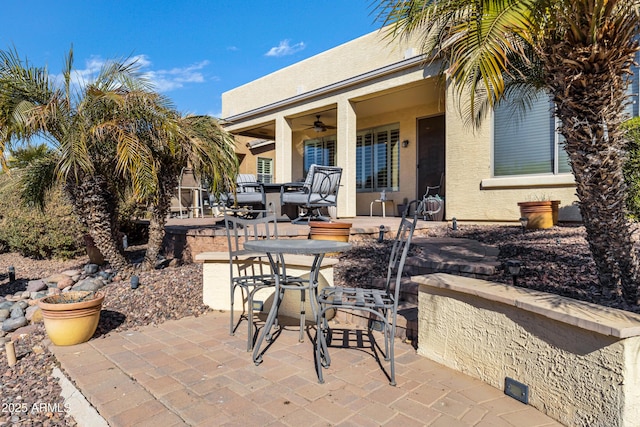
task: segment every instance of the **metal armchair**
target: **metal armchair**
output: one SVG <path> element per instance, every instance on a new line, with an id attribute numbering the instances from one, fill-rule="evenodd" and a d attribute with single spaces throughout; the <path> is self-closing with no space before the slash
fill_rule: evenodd
<path id="1" fill-rule="evenodd" d="M 275 281 L 272 270 L 266 260 L 266 254 L 257 253 L 244 249 L 244 242 L 251 240 L 278 238 L 276 218 L 273 214 L 256 218 L 246 218 L 231 214 L 225 214 L 224 219 L 227 234 L 230 262 L 230 281 L 231 285 L 230 316 L 230 335 L 234 335 L 242 320 L 247 320 L 247 351 L 251 351 L 255 340 L 254 331 L 254 309 L 253 304 L 254 296 L 259 290 L 269 287 L 275 287 Z M 240 319 L 236 322 L 234 318 L 234 304 L 236 289 L 241 290 L 242 297 Z"/>
<path id="2" fill-rule="evenodd" d="M 383 351 L 384 359 L 390 362 L 389 380 L 391 385 L 395 386 L 394 341 L 403 270 L 412 238 L 418 218 L 418 212 L 423 209 L 420 205 L 414 212 L 412 219 L 407 219 L 405 215 L 409 210 L 405 210 L 389 259 L 386 280 L 384 288 L 357 288 L 336 286 L 324 288 L 318 295 L 319 312 L 317 318 L 316 355 L 316 368 L 319 382 L 324 383 L 322 369 L 329 367 L 331 361 L 328 350 L 331 345 L 333 331 L 329 326 L 327 319 L 327 312 L 338 309 L 343 309 L 362 312 L 369 317 L 369 334 L 371 338 L 375 320 L 380 325 L 385 342 Z M 338 342 L 341 347 L 351 341 L 344 336 Z M 354 331 L 343 330 L 344 335 Z M 374 343 L 373 337 L 369 341 Z"/>
<path id="3" fill-rule="evenodd" d="M 321 214 L 319 209 L 337 206 L 337 196 L 341 178 L 342 171 L 342 167 L 324 166 L 317 165 L 313 164 L 310 168 L 304 183 L 292 183 L 284 184 L 281 188 L 281 205 L 294 205 L 306 211 L 291 222 L 296 223 L 303 221 L 307 222 L 312 219 L 317 220 L 329 221 L 330 218 Z"/>
<path id="4" fill-rule="evenodd" d="M 236 178 L 236 193 L 229 192 L 227 196 L 227 204 L 232 205 L 237 204 L 239 207 L 250 206 L 257 209 L 266 209 L 266 196 L 262 182 L 258 182 L 254 174 L 238 174 Z"/>

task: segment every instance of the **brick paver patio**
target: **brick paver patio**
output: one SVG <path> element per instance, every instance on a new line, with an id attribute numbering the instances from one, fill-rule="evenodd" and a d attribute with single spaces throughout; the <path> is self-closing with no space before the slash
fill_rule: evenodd
<path id="1" fill-rule="evenodd" d="M 365 333 L 360 348 L 331 348 L 332 364 L 325 372 L 325 384 L 318 384 L 315 372 L 312 340 L 315 330 L 312 326 L 304 343 L 298 343 L 298 332 L 294 327 L 284 329 L 266 352 L 263 364 L 255 366 L 246 350 L 245 328 L 240 328 L 237 336 L 228 335 L 228 312 L 212 312 L 197 318 L 187 318 L 98 338 L 77 346 L 52 348 L 64 372 L 111 426 L 208 426 L 217 425 L 324 426 L 333 425 L 356 426 L 481 426 L 492 427 L 509 426 L 532 427 L 561 425 L 535 409 L 504 395 L 502 391 L 417 355 L 413 347 L 400 341 L 396 342 L 396 387 L 389 386 L 385 372 L 389 364 L 376 362 Z"/>

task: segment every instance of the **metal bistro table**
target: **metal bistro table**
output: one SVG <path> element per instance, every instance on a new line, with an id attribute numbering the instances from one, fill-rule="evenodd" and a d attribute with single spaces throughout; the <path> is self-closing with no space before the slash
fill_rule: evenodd
<path id="1" fill-rule="evenodd" d="M 245 241 L 244 248 L 254 251 L 267 253 L 275 276 L 276 286 L 274 294 L 274 300 L 270 310 L 264 327 L 260 334 L 254 348 L 253 359 L 256 366 L 262 362 L 262 354 L 260 350 L 263 341 L 266 336 L 268 343 L 271 339 L 271 329 L 276 321 L 279 307 L 283 299 L 285 290 L 296 290 L 301 292 L 300 331 L 300 343 L 304 338 L 305 316 L 305 291 L 309 289 L 310 303 L 315 320 L 318 310 L 315 295 L 317 291 L 319 270 L 323 259 L 326 253 L 346 251 L 352 247 L 350 243 L 325 240 L 267 239 L 265 240 Z M 286 266 L 277 262 L 278 256 L 283 254 L 306 255 L 314 255 L 314 260 L 310 269 L 309 280 L 287 275 Z"/>

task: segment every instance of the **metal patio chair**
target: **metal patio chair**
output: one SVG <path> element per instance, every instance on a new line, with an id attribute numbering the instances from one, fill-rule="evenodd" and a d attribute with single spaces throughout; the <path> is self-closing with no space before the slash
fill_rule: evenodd
<path id="1" fill-rule="evenodd" d="M 249 240 L 270 239 L 278 237 L 276 216 L 271 212 L 265 212 L 265 216 L 251 217 L 240 215 L 238 210 L 226 210 L 224 217 L 229 250 L 231 298 L 230 303 L 230 335 L 234 335 L 243 319 L 248 323 L 247 351 L 251 351 L 255 340 L 254 331 L 254 296 L 259 290 L 270 287 L 275 287 L 275 282 L 267 255 L 263 253 L 257 253 L 244 249 L 243 243 Z M 241 289 L 243 308 L 237 324 L 234 320 L 234 302 L 236 289 Z"/>
<path id="2" fill-rule="evenodd" d="M 318 379 L 320 383 L 324 382 L 322 368 L 330 365 L 331 361 L 328 349 L 331 344 L 332 336 L 332 331 L 327 320 L 327 312 L 334 310 L 341 310 L 360 311 L 369 316 L 368 332 L 373 346 L 375 341 L 371 332 L 377 322 L 381 327 L 385 342 L 383 355 L 385 359 L 390 362 L 390 384 L 395 386 L 394 341 L 397 319 L 398 304 L 400 293 L 402 275 L 407 255 L 418 218 L 419 207 L 414 212 L 412 220 L 403 215 L 390 255 L 385 285 L 382 289 L 378 288 L 357 288 L 337 286 L 324 288 L 318 295 L 319 312 L 317 319 L 316 352 L 315 358 Z M 342 344 L 347 340 L 343 339 Z"/>
<path id="3" fill-rule="evenodd" d="M 222 200 L 228 206 L 237 206 L 239 208 L 246 207 L 250 207 L 254 209 L 262 210 L 266 209 L 266 194 L 262 183 L 257 181 L 255 174 L 238 174 L 236 177 L 236 188 L 235 193 L 229 190 L 227 193 L 223 193 Z"/>
<path id="4" fill-rule="evenodd" d="M 320 213 L 320 209 L 337 206 L 337 196 L 341 178 L 342 171 L 342 167 L 322 166 L 314 164 L 310 166 L 305 182 L 301 183 L 292 183 L 284 184 L 281 188 L 281 205 L 294 205 L 305 210 L 304 214 L 297 217 L 291 223 L 297 223 L 303 221 L 317 220 L 330 221 L 330 217 L 325 216 Z"/>

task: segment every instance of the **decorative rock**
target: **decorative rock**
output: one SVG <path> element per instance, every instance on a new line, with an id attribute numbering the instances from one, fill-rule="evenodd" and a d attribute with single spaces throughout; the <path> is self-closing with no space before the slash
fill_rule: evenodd
<path id="1" fill-rule="evenodd" d="M 30 320 L 32 324 L 39 323 L 43 322 L 43 319 L 42 310 L 37 309 L 39 310 L 35 310 Z"/>
<path id="2" fill-rule="evenodd" d="M 6 309 L 8 310 L 13 306 L 14 302 L 10 301 L 5 301 L 1 303 L 0 304 L 0 309 Z"/>
<path id="3" fill-rule="evenodd" d="M 79 281 L 82 277 L 82 275 L 80 274 L 76 274 L 78 275 L 75 275 L 71 277 L 74 282 L 75 282 Z"/>
<path id="4" fill-rule="evenodd" d="M 74 290 L 77 291 L 96 291 L 104 286 L 104 282 L 99 278 L 88 278 L 79 282 L 71 288 Z"/>
<path id="5" fill-rule="evenodd" d="M 44 297 L 48 295 L 47 294 L 46 292 L 33 292 L 30 296 L 31 300 L 36 300 Z"/>
<path id="6" fill-rule="evenodd" d="M 20 307 L 23 310 L 27 308 L 29 304 L 28 303 L 26 300 L 20 300 L 13 304 L 12 309 L 16 307 Z"/>
<path id="7" fill-rule="evenodd" d="M 36 292 L 47 288 L 47 283 L 43 280 L 30 280 L 27 285 L 27 286 L 26 290 L 30 292 Z"/>
<path id="8" fill-rule="evenodd" d="M 58 282 L 57 287 L 60 289 L 64 289 L 73 286 L 75 282 L 74 282 L 72 278 L 68 277 L 59 281 Z"/>
<path id="9" fill-rule="evenodd" d="M 100 267 L 96 264 L 88 264 L 84 266 L 84 272 L 87 274 L 94 274 L 98 272 L 99 268 Z"/>
<path id="10" fill-rule="evenodd" d="M 69 277 L 79 276 L 81 275 L 81 271 L 79 270 L 66 270 L 60 273 Z"/>
<path id="11" fill-rule="evenodd" d="M 2 321 L 8 318 L 10 314 L 10 311 L 7 309 L 0 309 L 0 321 Z"/>
<path id="12" fill-rule="evenodd" d="M 69 276 L 68 276 L 64 274 L 55 274 L 41 280 L 47 283 L 54 283 L 56 284 L 60 282 L 58 281 L 69 279 Z"/>
<path id="13" fill-rule="evenodd" d="M 35 312 L 36 312 L 40 310 L 39 306 L 35 305 L 28 307 L 25 311 L 25 316 L 28 321 L 32 321 Z"/>
<path id="14" fill-rule="evenodd" d="M 14 342 L 25 337 L 37 331 L 38 330 L 38 326 L 34 325 L 27 325 L 29 326 L 24 326 L 17 329 L 11 334 L 11 338 Z"/>
<path id="15" fill-rule="evenodd" d="M 14 331 L 15 330 L 28 324 L 26 317 L 22 316 L 22 317 L 15 318 L 11 318 L 4 321 L 3 320 L 2 326 L 2 330 L 8 332 Z"/>
<path id="16" fill-rule="evenodd" d="M 51 289 L 50 287 L 47 293 L 47 296 L 58 295 L 61 293 L 61 290 L 56 287 L 52 287 Z M 69 288 L 64 289 L 67 290 L 71 288 Z"/>
<path id="17" fill-rule="evenodd" d="M 23 291 L 21 297 L 24 300 L 26 300 L 30 298 L 30 296 L 31 292 L 27 291 Z"/>
<path id="18" fill-rule="evenodd" d="M 15 305 L 14 306 L 11 311 L 10 316 L 10 318 L 14 319 L 16 318 L 23 317 L 24 315 L 24 309 L 19 306 Z"/>

